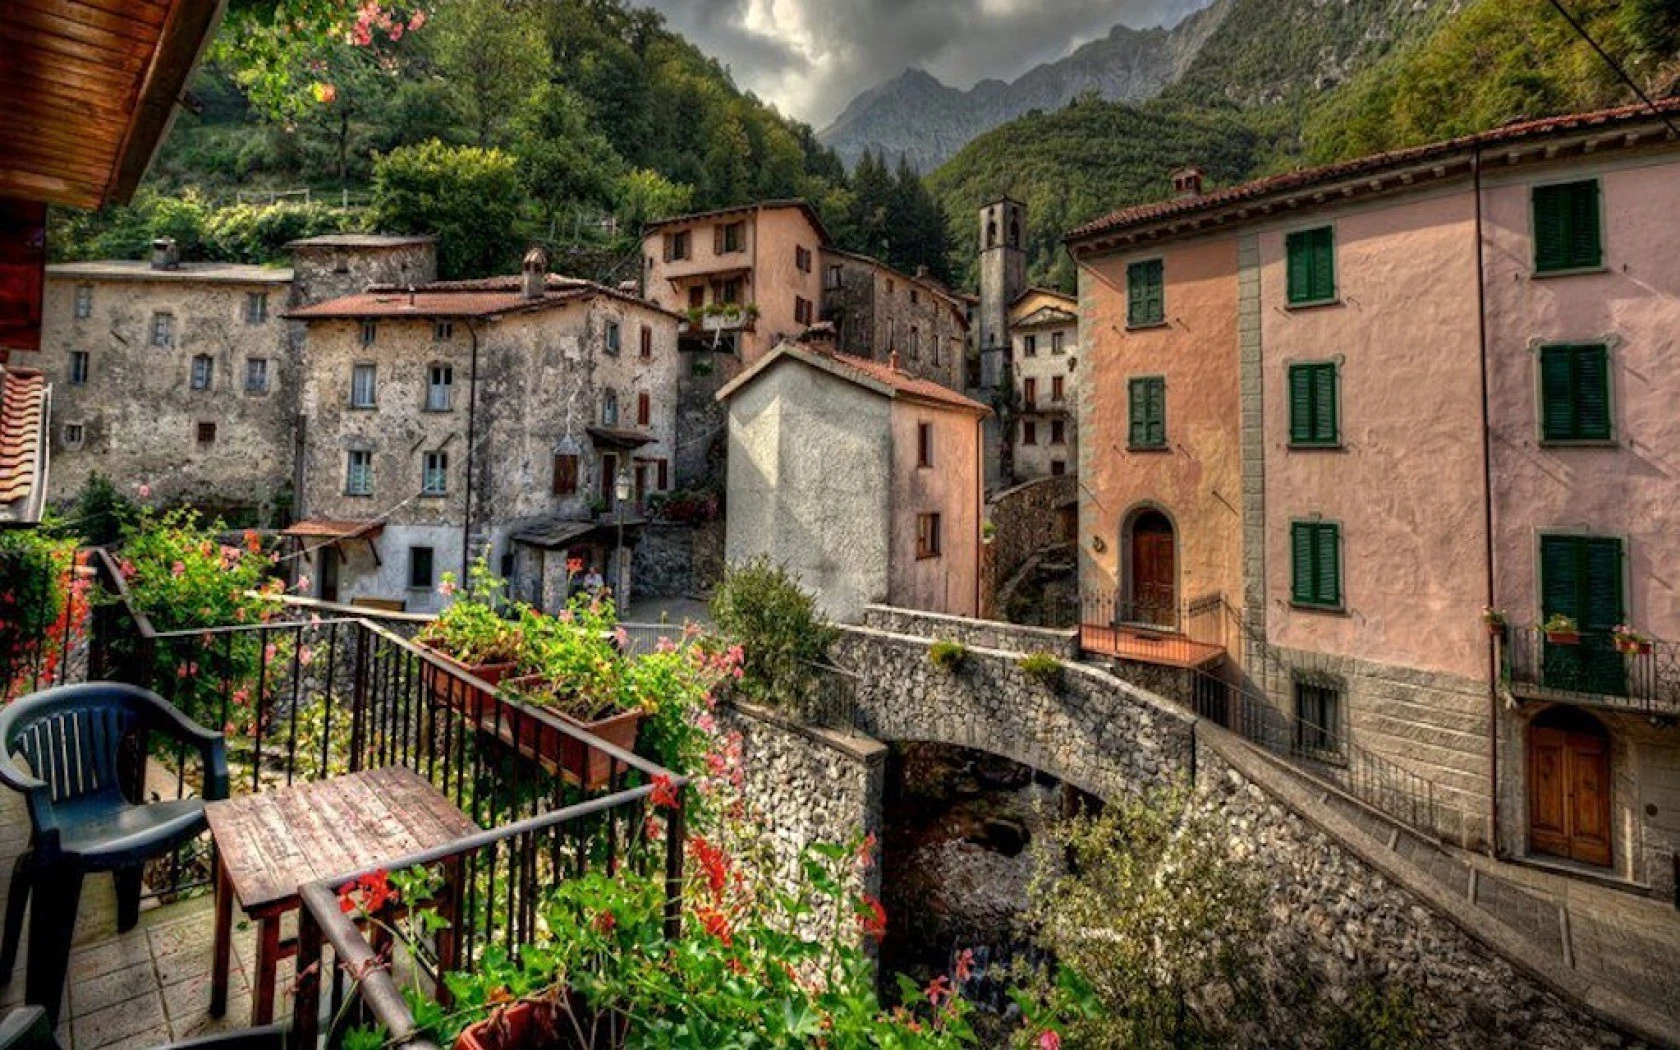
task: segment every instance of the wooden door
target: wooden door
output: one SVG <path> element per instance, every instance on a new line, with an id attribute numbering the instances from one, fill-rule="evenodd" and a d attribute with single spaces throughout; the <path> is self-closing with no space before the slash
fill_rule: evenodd
<path id="1" fill-rule="evenodd" d="M 1609 740 L 1600 726 L 1585 717 L 1559 720 L 1555 725 L 1536 724 L 1529 733 L 1529 790 L 1530 846 L 1533 851 L 1604 867 L 1611 865 L 1610 814 L 1611 794 Z"/>
<path id="2" fill-rule="evenodd" d="M 1164 626 L 1175 626 L 1176 593 L 1175 538 L 1169 521 L 1160 513 L 1148 512 L 1140 517 L 1134 525 L 1132 540 L 1132 607 L 1124 618 L 1136 622 Z"/>

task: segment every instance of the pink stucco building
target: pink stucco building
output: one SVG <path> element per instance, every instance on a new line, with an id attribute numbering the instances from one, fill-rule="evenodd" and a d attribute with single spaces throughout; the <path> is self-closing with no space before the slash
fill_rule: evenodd
<path id="1" fill-rule="evenodd" d="M 1206 192 L 1189 176 L 1171 201 L 1124 210 L 1074 231 L 1068 244 L 1080 263 L 1083 346 L 1081 572 L 1090 621 L 1120 635 L 1194 634 L 1183 607 L 1193 592 L 1220 595 L 1238 626 L 1237 638 L 1195 637 L 1223 647 L 1227 695 L 1265 697 L 1295 742 L 1333 762 L 1371 756 L 1428 799 L 1432 823 L 1516 859 L 1587 866 L 1630 885 L 1673 896 L 1680 791 L 1680 514 L 1680 370 L 1672 364 L 1680 319 L 1680 282 L 1672 266 L 1680 153 L 1657 114 L 1634 107 L 1507 126 L 1481 135 Z M 1556 615 L 1574 620 L 1579 638 L 1539 628 Z M 1484 608 L 1508 625 L 1490 632 Z"/>

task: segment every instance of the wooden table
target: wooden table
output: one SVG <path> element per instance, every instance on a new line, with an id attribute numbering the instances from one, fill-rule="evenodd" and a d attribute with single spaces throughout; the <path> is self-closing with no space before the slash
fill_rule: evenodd
<path id="1" fill-rule="evenodd" d="M 252 978 L 252 1025 L 272 1022 L 278 961 L 296 954 L 295 939 L 280 939 L 282 915 L 298 908 L 301 885 L 388 863 L 407 855 L 446 844 L 476 831 L 476 826 L 429 782 L 407 768 L 391 766 L 207 804 L 206 815 L 215 844 L 215 932 L 211 1014 L 220 1018 L 226 1011 L 231 953 L 232 907 L 235 897 L 248 918 L 257 922 L 256 971 Z"/>

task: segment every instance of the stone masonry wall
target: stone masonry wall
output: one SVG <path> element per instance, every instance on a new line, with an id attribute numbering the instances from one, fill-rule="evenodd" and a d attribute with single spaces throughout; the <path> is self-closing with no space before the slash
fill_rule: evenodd
<path id="1" fill-rule="evenodd" d="M 1077 479 L 1071 475 L 1036 479 L 998 494 L 989 504 L 989 519 L 994 529 L 990 544 L 994 561 L 995 585 L 1002 586 L 1039 550 L 1074 538 L 1064 534 L 1059 508 L 1073 503 L 1078 497 Z"/>
<path id="2" fill-rule="evenodd" d="M 873 605 L 866 608 L 863 625 L 873 630 L 957 641 L 969 646 L 1021 653 L 1047 651 L 1063 660 L 1076 660 L 1079 654 L 1077 631 L 1047 629 L 917 611 L 882 605 Z"/>

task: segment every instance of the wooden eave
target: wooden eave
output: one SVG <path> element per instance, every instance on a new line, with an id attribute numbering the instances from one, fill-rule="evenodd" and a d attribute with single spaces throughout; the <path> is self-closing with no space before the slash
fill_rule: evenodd
<path id="1" fill-rule="evenodd" d="M 92 209 L 129 199 L 168 131 L 178 99 L 204 47 L 220 21 L 226 0 L 5 0 L 0 3 L 0 102 L 7 115 L 0 123 L 0 196 Z"/>

